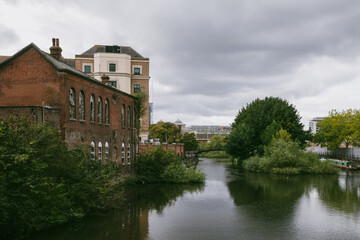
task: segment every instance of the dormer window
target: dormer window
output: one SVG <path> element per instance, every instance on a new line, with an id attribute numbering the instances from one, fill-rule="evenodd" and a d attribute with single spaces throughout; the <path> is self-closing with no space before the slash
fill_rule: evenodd
<path id="1" fill-rule="evenodd" d="M 116 64 L 114 63 L 109 63 L 109 72 L 115 72 L 116 70 Z"/>

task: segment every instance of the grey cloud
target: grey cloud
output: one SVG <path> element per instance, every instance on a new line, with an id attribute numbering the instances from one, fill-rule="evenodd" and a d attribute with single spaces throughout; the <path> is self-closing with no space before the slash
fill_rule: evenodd
<path id="1" fill-rule="evenodd" d="M 4 48 L 9 46 L 10 45 L 14 44 L 19 40 L 19 36 L 11 29 L 10 29 L 5 26 L 0 24 L 0 37 L 1 35 L 0 42 L 0 48 Z"/>

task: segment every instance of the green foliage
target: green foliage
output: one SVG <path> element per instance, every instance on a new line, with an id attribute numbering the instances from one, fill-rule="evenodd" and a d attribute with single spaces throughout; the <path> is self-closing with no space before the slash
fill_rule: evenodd
<path id="1" fill-rule="evenodd" d="M 356 146 L 360 146 L 360 111 L 356 110 L 348 109 L 350 110 L 339 112 L 333 110 L 328 114 L 330 115 L 318 123 L 319 129 L 314 137 L 314 142 L 318 143 L 330 149 L 334 149 L 339 147 L 344 142 L 347 148 L 350 145 Z"/>
<path id="2" fill-rule="evenodd" d="M 297 142 L 287 140 L 288 137 L 285 132 L 276 134 L 279 136 L 282 135 L 283 137 L 278 138 L 274 138 L 272 142 L 269 146 L 265 147 L 265 152 L 263 157 L 258 156 L 254 156 L 246 160 L 243 164 L 244 168 L 250 171 L 266 173 L 283 174 L 317 173 L 335 173 L 339 170 L 332 166 L 332 164 L 328 162 L 321 162 L 316 154 L 304 151 Z M 283 138 L 285 135 L 285 139 Z"/>
<path id="3" fill-rule="evenodd" d="M 133 93 L 133 96 L 137 97 L 136 98 L 135 104 L 136 103 L 140 119 L 143 115 L 144 115 L 147 108 L 146 107 L 145 102 L 147 101 L 148 97 L 148 96 L 145 92 L 141 90 L 140 92 Z"/>
<path id="4" fill-rule="evenodd" d="M 172 143 L 176 142 L 176 138 L 177 136 L 180 132 L 180 128 L 178 128 L 175 124 L 168 122 L 158 122 L 160 123 L 150 125 L 150 138 L 154 139 L 155 138 L 159 138 L 161 143 L 163 143 L 167 141 L 168 143 Z"/>
<path id="5" fill-rule="evenodd" d="M 203 152 L 198 154 L 199 157 L 212 158 L 229 158 L 229 155 L 224 151 L 211 151 L 207 152 Z"/>
<path id="6" fill-rule="evenodd" d="M 249 128 L 246 124 L 242 123 L 240 123 L 233 127 L 231 134 L 226 138 L 226 142 L 225 151 L 230 155 L 238 158 L 242 160 L 248 158 L 252 153 L 255 149 L 255 148 L 252 141 L 254 138 L 254 134 L 253 130 Z"/>
<path id="7" fill-rule="evenodd" d="M 0 238 L 15 238 L 25 235 L 31 231 L 43 229 L 53 225 L 62 223 L 74 218 L 78 218 L 94 211 L 116 206 L 122 199 L 122 189 L 118 172 L 112 165 L 104 165 L 97 161 L 92 161 L 88 154 L 89 148 L 80 146 L 73 150 L 69 150 L 66 145 L 61 139 L 58 131 L 48 123 L 40 124 L 33 123 L 24 118 L 16 117 L 11 117 L 0 122 Z"/>
<path id="8" fill-rule="evenodd" d="M 198 147 L 198 143 L 197 141 L 194 133 L 185 133 L 183 136 L 183 140 L 185 151 L 195 151 Z"/>
<path id="9" fill-rule="evenodd" d="M 171 151 L 166 151 L 159 147 L 157 148 L 143 153 L 138 157 L 137 162 L 136 168 L 137 178 L 139 182 L 152 183 L 184 183 L 203 182 L 205 181 L 205 177 L 204 173 L 194 169 L 189 169 L 185 167 L 181 160 L 181 158 Z"/>
<path id="10" fill-rule="evenodd" d="M 225 136 L 218 135 L 214 135 L 216 136 L 211 137 L 208 143 L 207 149 L 212 150 L 224 150 L 225 148 L 226 143 Z"/>
<path id="11" fill-rule="evenodd" d="M 255 153 L 263 154 L 265 146 L 269 144 L 274 134 L 282 128 L 283 129 L 290 133 L 292 140 L 304 143 L 307 136 L 303 130 L 303 126 L 300 121 L 300 117 L 295 107 L 287 102 L 287 101 L 280 98 L 267 97 L 263 100 L 257 99 L 241 109 L 235 119 L 235 121 L 232 125 L 233 129 L 228 139 L 226 148 L 228 153 L 233 156 L 243 159 Z"/>

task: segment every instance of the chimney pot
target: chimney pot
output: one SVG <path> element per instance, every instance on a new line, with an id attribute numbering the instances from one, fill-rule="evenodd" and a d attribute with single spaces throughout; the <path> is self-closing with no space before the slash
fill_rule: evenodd
<path id="1" fill-rule="evenodd" d="M 50 46 L 50 55 L 56 59 L 59 60 L 62 58 L 61 54 L 62 50 L 60 46 L 59 48 L 59 39 L 57 38 L 52 38 L 52 42 L 53 44 L 51 48 Z"/>

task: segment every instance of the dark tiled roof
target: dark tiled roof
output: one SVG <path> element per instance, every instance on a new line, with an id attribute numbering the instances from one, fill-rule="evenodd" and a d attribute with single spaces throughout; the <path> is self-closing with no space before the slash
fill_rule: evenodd
<path id="1" fill-rule="evenodd" d="M 31 48 L 32 48 L 45 58 L 45 60 L 51 64 L 57 71 L 61 72 L 65 72 L 82 78 L 92 82 L 96 84 L 101 85 L 128 96 L 133 97 L 133 96 L 129 94 L 114 88 L 106 85 L 94 78 L 93 78 L 82 72 L 77 70 L 66 63 L 61 61 L 57 60 L 49 54 L 39 49 L 33 42 L 15 54 L 11 57 L 0 63 L 0 69 L 8 63 L 22 54 Z M 71 63 L 71 58 L 70 61 Z"/>
<path id="2" fill-rule="evenodd" d="M 88 56 L 92 56 L 96 53 L 102 52 L 103 53 L 107 52 L 114 53 L 118 53 L 127 54 L 135 58 L 144 58 L 143 56 L 130 47 L 120 46 L 115 46 L 117 45 L 112 46 L 108 45 L 96 45 L 79 55 Z"/>

